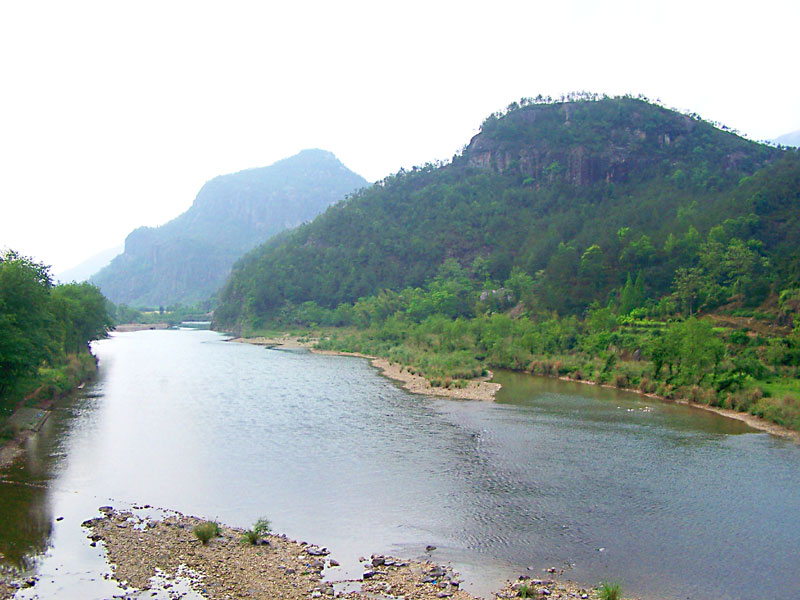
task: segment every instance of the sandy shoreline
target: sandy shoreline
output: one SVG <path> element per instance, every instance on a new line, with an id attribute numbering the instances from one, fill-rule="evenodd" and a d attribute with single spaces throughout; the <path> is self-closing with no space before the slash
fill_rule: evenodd
<path id="1" fill-rule="evenodd" d="M 128 323 L 124 324 L 120 324 L 115 326 L 111 331 L 116 332 L 132 332 L 148 330 L 156 330 L 167 329 L 171 326 L 167 323 L 155 323 L 151 324 L 133 323 Z"/>
<path id="2" fill-rule="evenodd" d="M 293 348 L 306 348 L 318 354 L 327 354 L 339 356 L 352 356 L 369 359 L 374 367 L 380 369 L 382 375 L 403 383 L 403 388 L 412 393 L 475 400 L 491 401 L 502 386 L 498 383 L 491 383 L 485 380 L 491 378 L 491 374 L 481 381 L 471 380 L 466 388 L 455 389 L 432 387 L 424 377 L 413 375 L 397 364 L 389 364 L 389 360 L 352 352 L 339 352 L 324 350 L 316 350 L 313 346 L 316 340 L 301 342 L 289 335 L 278 338 L 233 338 L 232 341 L 270 347 Z M 672 402 L 715 413 L 721 416 L 743 422 L 753 428 L 800 444 L 800 432 L 751 414 L 695 402 L 683 398 L 671 399 L 653 394 L 647 394 L 636 389 L 620 388 L 608 384 L 566 377 L 558 377 L 558 379 L 591 385 L 595 385 L 625 392 L 630 392 L 665 402 Z"/>
<path id="3" fill-rule="evenodd" d="M 660 398 L 664 402 L 673 402 L 697 408 L 718 414 L 725 417 L 741 421 L 755 429 L 769 433 L 773 435 L 794 441 L 796 443 L 800 443 L 800 432 L 788 428 L 766 420 L 758 416 L 733 410 L 696 403 L 685 399 L 672 400 Z"/>
<path id="4" fill-rule="evenodd" d="M 654 394 L 642 392 L 635 389 L 621 388 L 608 384 L 600 384 L 594 381 L 573 379 L 559 375 L 558 379 L 569 382 L 599 386 L 620 391 L 629 392 L 642 396 L 659 400 L 666 403 L 675 403 L 711 412 L 727 418 L 738 420 L 757 430 L 790 440 L 796 443 L 800 443 L 800 432 L 788 428 L 748 413 L 697 403 L 684 398 L 670 399 Z"/>
<path id="5" fill-rule="evenodd" d="M 397 363 L 391 363 L 386 359 L 359 353 L 320 350 L 313 347 L 317 340 L 300 341 L 296 338 L 288 336 L 277 338 L 268 338 L 264 337 L 244 338 L 240 337 L 231 339 L 231 341 L 277 348 L 306 348 L 317 354 L 340 356 L 348 356 L 369 359 L 372 366 L 380 370 L 381 374 L 400 383 L 402 387 L 411 393 L 461 399 L 485 401 L 492 401 L 502 385 L 488 381 L 491 377 L 491 373 L 483 378 L 466 381 L 467 385 L 462 388 L 451 388 L 432 386 L 427 379 L 419 375 L 413 374 Z"/>
<path id="6" fill-rule="evenodd" d="M 296 338 L 287 335 L 279 338 L 258 337 L 252 338 L 233 338 L 232 341 L 272 347 L 293 348 L 307 348 L 315 353 L 366 358 L 388 378 L 401 382 L 403 388 L 413 393 L 455 398 L 491 401 L 502 386 L 485 380 L 491 378 L 491 373 L 486 379 L 470 381 L 466 388 L 456 389 L 434 387 L 423 377 L 412 374 L 397 364 L 390 364 L 388 360 L 362 354 L 320 350 L 313 348 L 315 340 L 301 342 Z M 644 393 L 634 389 L 620 388 L 607 384 L 599 384 L 593 381 L 572 379 L 567 377 L 557 377 L 561 380 L 630 392 L 669 403 L 677 403 L 715 413 L 722 416 L 740 421 L 757 430 L 800 443 L 800 432 L 788 428 L 751 414 L 693 402 L 686 399 L 669 399 L 653 394 Z"/>
<path id="7" fill-rule="evenodd" d="M 243 530 L 219 525 L 219 535 L 203 545 L 193 533 L 193 528 L 204 521 L 198 518 L 144 506 L 118 512 L 111 507 L 99 507 L 99 516 L 83 523 L 87 537 L 87 544 L 104 546 L 114 579 L 124 592 L 113 597 L 128 600 L 147 596 L 222 599 L 242 597 L 264 599 L 279 598 L 293 600 L 333 597 L 378 600 L 437 600 L 444 597 L 459 600 L 478 600 L 462 589 L 460 577 L 448 565 L 439 565 L 431 560 L 415 561 L 380 555 L 359 559 L 364 572 L 356 579 L 344 579 L 337 575 L 339 564 L 325 548 L 288 539 L 285 535 L 267 534 L 254 545 L 242 542 Z M 536 596 L 560 600 L 580 598 L 594 600 L 598 598 L 596 591 L 567 581 L 535 580 L 523 575 L 517 582 L 508 582 L 493 598 L 518 598 L 521 585 L 536 591 Z M 35 585 L 35 578 L 24 581 L 0 580 L 0 600 L 11 598 L 18 588 Z"/>

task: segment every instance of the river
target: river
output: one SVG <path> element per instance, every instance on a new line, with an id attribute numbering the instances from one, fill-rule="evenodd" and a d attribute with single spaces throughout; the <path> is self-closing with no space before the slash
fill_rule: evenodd
<path id="1" fill-rule="evenodd" d="M 711 413 L 607 389 L 504 372 L 494 378 L 505 386 L 493 404 L 411 395 L 380 375 L 364 360 L 236 344 L 211 331 L 173 330 L 116 334 L 92 346 L 101 363 L 97 381 L 76 398 L 60 403 L 22 460 L 3 471 L 0 486 L 0 551 L 4 567 L 32 568 L 39 581 L 17 596 L 23 598 L 104 598 L 120 592 L 107 575 L 101 548 L 90 546 L 81 522 L 96 515 L 100 505 L 153 504 L 247 528 L 261 515 L 286 535 L 327 546 L 342 564 L 342 575 L 358 576 L 358 556 L 377 552 L 418 559 L 431 543 L 435 561 L 452 562 L 468 582 L 467 590 L 486 595 L 506 578 L 525 573 L 538 578 L 548 566 L 566 570 L 564 576 L 586 584 L 618 579 L 627 595 L 673 600 L 691 598 L 794 597 L 800 592 L 800 447 Z"/>

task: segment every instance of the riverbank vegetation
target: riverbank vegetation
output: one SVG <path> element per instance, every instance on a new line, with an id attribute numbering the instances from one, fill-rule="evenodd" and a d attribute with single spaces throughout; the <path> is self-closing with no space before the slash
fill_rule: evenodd
<path id="1" fill-rule="evenodd" d="M 75 388 L 95 371 L 96 363 L 88 348 L 88 342 L 103 337 L 111 325 L 106 300 L 95 286 L 86 283 L 54 285 L 47 267 L 10 250 L 0 256 L 0 434 L 6 439 L 13 434 L 5 425 L 8 417 L 18 405 L 26 402 L 31 405 L 61 395 Z"/>
<path id="2" fill-rule="evenodd" d="M 361 353 L 386 358 L 429 380 L 434 386 L 457 387 L 495 367 L 606 384 L 672 399 L 684 398 L 702 404 L 748 412 L 792 429 L 800 429 L 800 327 L 792 325 L 798 314 L 800 291 L 792 287 L 757 309 L 713 310 L 703 304 L 703 312 L 680 310 L 680 290 L 658 301 L 650 299 L 627 312 L 622 312 L 624 288 L 615 302 L 591 305 L 584 316 L 537 312 L 524 300 L 526 287 L 515 289 L 517 276 L 492 289 L 482 289 L 452 261 L 427 288 L 408 288 L 398 293 L 388 291 L 328 310 L 310 301 L 282 315 L 281 324 L 309 337 L 320 337 L 319 349 Z M 673 308 L 663 315 L 665 305 Z"/>
<path id="3" fill-rule="evenodd" d="M 171 327 L 178 325 L 183 322 L 191 321 L 202 322 L 211 320 L 211 313 L 199 304 L 189 306 L 180 304 L 147 308 L 138 308 L 123 304 L 111 305 L 110 313 L 115 325 L 126 324 L 137 324 L 146 325 L 165 324 Z"/>
<path id="4" fill-rule="evenodd" d="M 800 153 L 749 141 L 691 115 L 683 115 L 637 98 L 599 98 L 582 95 L 565 101 L 526 99 L 487 119 L 478 135 L 451 162 L 398 173 L 336 205 L 313 222 L 277 237 L 238 262 L 220 296 L 213 327 L 243 333 L 268 328 L 327 328 L 321 347 L 387 357 L 438 384 L 456 386 L 494 366 L 590 381 L 749 412 L 786 426 L 800 429 L 800 331 L 796 326 L 800 303 Z"/>

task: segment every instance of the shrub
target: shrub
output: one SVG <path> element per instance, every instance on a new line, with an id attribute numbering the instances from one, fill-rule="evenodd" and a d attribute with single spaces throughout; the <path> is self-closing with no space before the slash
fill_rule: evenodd
<path id="1" fill-rule="evenodd" d="M 242 541 L 249 544 L 254 545 L 269 532 L 271 525 L 269 520 L 264 517 L 260 517 L 255 523 L 251 529 L 244 532 Z"/>
<path id="2" fill-rule="evenodd" d="M 644 393 L 649 394 L 653 393 L 655 391 L 656 387 L 650 378 L 646 376 L 643 376 L 639 383 L 639 390 Z"/>
<path id="3" fill-rule="evenodd" d="M 672 385 L 665 383 L 660 383 L 656 389 L 656 395 L 666 399 L 673 399 L 675 395 L 675 391 Z"/>
<path id="4" fill-rule="evenodd" d="M 752 405 L 752 399 L 748 394 L 742 391 L 737 391 L 729 394 L 728 399 L 731 408 L 740 412 L 749 412 L 750 408 Z"/>
<path id="5" fill-rule="evenodd" d="M 621 389 L 629 387 L 630 383 L 629 378 L 627 373 L 617 373 L 614 378 L 614 386 Z"/>
<path id="6" fill-rule="evenodd" d="M 207 521 L 194 527 L 193 530 L 194 535 L 200 540 L 203 545 L 207 544 L 210 539 L 220 535 L 219 527 L 217 522 Z"/>
<path id="7" fill-rule="evenodd" d="M 598 595 L 601 600 L 621 600 L 621 585 L 615 581 L 614 583 L 601 583 L 598 589 Z"/>

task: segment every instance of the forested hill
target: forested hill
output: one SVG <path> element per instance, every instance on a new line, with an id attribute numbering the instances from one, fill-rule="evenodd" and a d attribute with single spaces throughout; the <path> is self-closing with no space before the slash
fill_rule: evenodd
<path id="1" fill-rule="evenodd" d="M 720 260 L 743 265 L 717 274 L 737 300 L 757 304 L 769 291 L 772 277 L 797 278 L 799 161 L 797 153 L 752 142 L 691 115 L 681 114 L 637 98 L 579 98 L 564 102 L 526 100 L 488 118 L 463 152 L 446 165 L 430 165 L 396 174 L 334 206 L 311 223 L 272 239 L 237 262 L 223 291 L 215 317 L 218 328 L 240 328 L 281 316 L 307 301 L 329 308 L 389 289 L 397 291 L 430 283 L 446 262 L 451 272 L 454 258 L 463 274 L 487 289 L 498 288 L 514 272 L 531 279 L 529 305 L 562 313 L 580 313 L 593 301 L 608 302 L 631 278 L 638 283 L 639 295 L 655 298 L 670 292 L 679 269 L 699 268 L 701 248 L 712 242 Z"/>
<path id="2" fill-rule="evenodd" d="M 126 238 L 125 251 L 91 279 L 111 301 L 138 306 L 164 306 L 176 303 L 190 304 L 207 299 L 223 284 L 233 262 L 247 251 L 283 230 L 311 220 L 326 208 L 367 183 L 363 178 L 347 169 L 332 153 L 320 150 L 307 150 L 267 167 L 251 169 L 214 178 L 203 186 L 189 210 L 161 227 L 136 229 Z"/>

